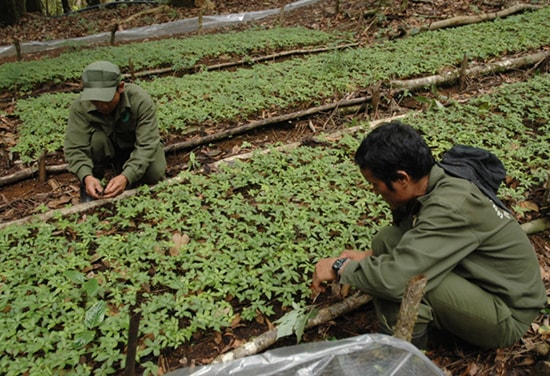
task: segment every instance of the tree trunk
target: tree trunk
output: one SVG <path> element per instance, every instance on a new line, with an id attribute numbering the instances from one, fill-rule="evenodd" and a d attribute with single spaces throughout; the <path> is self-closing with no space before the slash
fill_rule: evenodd
<path id="1" fill-rule="evenodd" d="M 0 25 L 7 26 L 15 25 L 20 19 L 21 14 L 17 10 L 17 0 L 0 0 L 0 8 L 3 10 L 0 14 Z"/>
<path id="2" fill-rule="evenodd" d="M 26 11 L 29 12 L 35 12 L 43 14 L 42 13 L 42 7 L 41 0 L 26 0 Z M 68 0 L 63 0 L 66 1 Z"/>
<path id="3" fill-rule="evenodd" d="M 62 3 L 63 13 L 69 13 L 71 10 L 70 3 L 69 5 L 69 0 L 62 0 L 61 3 Z"/>

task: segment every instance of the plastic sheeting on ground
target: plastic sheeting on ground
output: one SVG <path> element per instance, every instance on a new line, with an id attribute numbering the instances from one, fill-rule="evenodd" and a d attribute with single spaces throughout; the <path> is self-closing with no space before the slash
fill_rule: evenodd
<path id="1" fill-rule="evenodd" d="M 170 372 L 165 376 L 220 376 L 225 375 L 248 376 L 267 376 L 271 375 L 288 376 L 372 376 L 378 375 L 407 376 L 445 376 L 442 370 L 429 360 L 423 353 L 410 343 L 390 336 L 379 334 L 368 334 L 335 341 L 307 343 L 270 350 L 264 353 L 243 358 L 224 363 L 220 363 L 192 368 L 184 368 Z"/>
<path id="2" fill-rule="evenodd" d="M 139 28 L 117 31 L 116 36 L 116 42 L 138 40 L 154 37 L 163 37 L 197 31 L 199 26 L 198 17 L 196 17 L 160 24 L 155 24 Z M 105 32 L 88 36 L 70 39 L 40 42 L 38 41 L 24 42 L 20 43 L 22 55 L 26 54 L 47 51 L 74 45 L 87 45 L 99 43 L 110 43 L 111 37 L 111 32 Z M 204 16 L 202 22 L 202 28 L 213 28 L 226 26 L 232 24 L 257 20 L 280 13 L 280 9 L 271 9 L 267 10 L 221 15 Z M 285 6 L 285 11 L 289 11 L 318 2 L 320 0 L 299 0 Z M 11 45 L 9 46 L 0 46 L 0 58 L 4 58 L 16 55 L 15 46 Z"/>

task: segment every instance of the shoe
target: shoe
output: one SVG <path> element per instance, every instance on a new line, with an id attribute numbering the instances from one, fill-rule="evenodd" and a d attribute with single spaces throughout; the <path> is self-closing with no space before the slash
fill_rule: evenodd
<path id="1" fill-rule="evenodd" d="M 85 203 L 90 202 L 95 200 L 90 196 L 87 193 L 84 184 L 81 184 L 80 189 L 80 203 Z"/>
<path id="2" fill-rule="evenodd" d="M 411 338 L 410 343 L 416 347 L 420 350 L 427 350 L 428 334 L 428 326 L 422 326 L 416 328 L 418 333 L 413 332 Z M 378 323 L 376 332 L 389 335 L 394 336 L 394 331 L 389 329 L 387 325 L 382 324 Z"/>
<path id="3" fill-rule="evenodd" d="M 411 343 L 413 345 L 419 349 L 422 350 L 426 350 L 427 348 L 428 335 L 428 331 L 425 327 L 421 332 L 412 334 Z"/>

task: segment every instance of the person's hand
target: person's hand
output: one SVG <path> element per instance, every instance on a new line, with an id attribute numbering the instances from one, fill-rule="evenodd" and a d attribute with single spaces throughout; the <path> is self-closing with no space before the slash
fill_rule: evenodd
<path id="1" fill-rule="evenodd" d="M 91 197 L 95 199 L 100 199 L 102 196 L 103 192 L 103 188 L 99 180 L 93 176 L 89 175 L 84 178 L 84 182 L 86 193 Z"/>
<path id="2" fill-rule="evenodd" d="M 103 193 L 103 198 L 112 198 L 117 196 L 124 192 L 128 183 L 127 178 L 122 174 L 114 177 L 109 181 Z"/>
<path id="3" fill-rule="evenodd" d="M 326 288 L 323 286 L 323 282 L 336 280 L 337 278 L 336 274 L 332 268 L 333 263 L 339 258 L 333 257 L 319 260 L 315 266 L 315 269 L 313 275 L 311 289 L 319 293 L 324 292 Z"/>
<path id="4" fill-rule="evenodd" d="M 372 250 L 364 251 L 345 250 L 340 254 L 339 258 L 347 258 L 351 259 L 355 261 L 360 261 L 367 257 L 374 255 Z"/>

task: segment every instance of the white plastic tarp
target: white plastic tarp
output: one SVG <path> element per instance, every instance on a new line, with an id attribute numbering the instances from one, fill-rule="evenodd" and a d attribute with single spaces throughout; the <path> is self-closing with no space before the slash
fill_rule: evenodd
<path id="1" fill-rule="evenodd" d="M 227 375 L 244 376 L 348 376 L 445 376 L 445 374 L 419 350 L 408 342 L 389 336 L 381 334 L 367 334 L 340 340 L 306 343 L 267 351 L 263 353 L 223 363 L 219 363 L 192 368 L 183 368 L 170 372 L 165 376 L 223 376 Z"/>
<path id="2" fill-rule="evenodd" d="M 196 17 L 160 24 L 155 24 L 138 28 L 118 31 L 116 35 L 116 42 L 139 40 L 154 37 L 165 37 L 195 31 L 199 28 L 198 17 Z M 33 41 L 20 43 L 22 54 L 33 53 L 82 44 L 87 45 L 99 43 L 109 43 L 111 38 L 111 32 L 105 32 L 83 37 L 62 40 L 44 41 Z M 257 20 L 280 13 L 280 9 L 272 9 L 268 10 L 222 15 L 204 16 L 202 22 L 202 28 L 213 28 L 226 26 L 232 24 Z M 320 0 L 299 0 L 285 6 L 285 11 L 289 11 L 318 2 Z M 0 58 L 4 58 L 16 55 L 15 47 L 11 45 L 9 46 L 0 46 Z"/>

